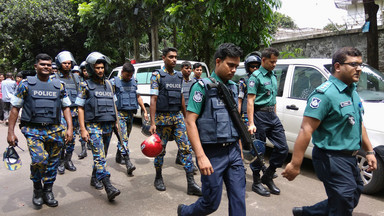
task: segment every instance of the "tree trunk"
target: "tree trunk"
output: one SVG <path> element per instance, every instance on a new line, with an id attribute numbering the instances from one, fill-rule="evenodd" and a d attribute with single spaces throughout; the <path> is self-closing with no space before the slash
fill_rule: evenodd
<path id="1" fill-rule="evenodd" d="M 134 40 L 134 57 L 136 61 L 136 63 L 137 63 L 141 62 L 140 57 L 140 43 L 139 45 L 140 39 L 135 37 Z"/>
<path id="2" fill-rule="evenodd" d="M 155 17 L 152 11 L 152 17 L 151 34 L 151 40 L 152 48 L 151 46 L 152 57 L 152 61 L 154 61 L 159 60 L 158 47 L 158 21 L 156 17 L 156 15 Z"/>
<path id="3" fill-rule="evenodd" d="M 363 0 L 365 13 L 366 15 L 366 21 L 370 21 L 369 32 L 365 35 L 367 35 L 367 63 L 373 67 L 377 69 L 379 69 L 379 63 L 378 65 L 379 60 L 378 58 L 379 54 L 378 49 L 378 40 L 377 19 L 377 14 L 379 7 L 377 4 L 375 4 L 374 0 Z"/>

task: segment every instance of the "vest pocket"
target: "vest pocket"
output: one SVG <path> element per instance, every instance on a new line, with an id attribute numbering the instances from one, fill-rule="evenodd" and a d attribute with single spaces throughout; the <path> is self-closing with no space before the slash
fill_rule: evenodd
<path id="1" fill-rule="evenodd" d="M 109 113 L 114 111 L 113 104 L 113 103 L 112 99 L 108 99 L 98 98 L 97 101 L 97 105 L 96 107 L 98 111 L 96 116 L 105 115 L 103 114 Z"/>
<path id="2" fill-rule="evenodd" d="M 215 121 L 214 119 L 209 119 L 206 118 L 202 119 L 198 119 L 197 122 L 200 140 L 203 143 L 209 143 L 216 142 L 217 140 L 216 132 Z"/>
<path id="3" fill-rule="evenodd" d="M 52 118 L 56 117 L 55 107 L 54 107 L 55 105 L 53 100 L 41 99 L 37 99 L 35 102 L 35 106 L 34 115 L 38 117 L 45 117 Z"/>
<path id="4" fill-rule="evenodd" d="M 229 117 L 227 113 L 218 113 L 216 114 L 217 124 L 217 138 L 227 138 L 231 131 L 230 123 L 229 121 Z"/>
<path id="5" fill-rule="evenodd" d="M 176 105 L 181 105 L 181 93 L 177 91 L 168 91 L 168 98 L 169 104 Z"/>

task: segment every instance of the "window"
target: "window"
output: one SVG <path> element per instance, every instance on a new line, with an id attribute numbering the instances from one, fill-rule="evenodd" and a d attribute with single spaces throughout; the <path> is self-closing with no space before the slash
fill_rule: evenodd
<path id="1" fill-rule="evenodd" d="M 301 66 L 295 66 L 294 73 L 293 83 L 290 97 L 293 98 L 301 99 L 306 100 L 313 91 L 317 87 L 322 84 L 325 80 L 325 79 L 320 72 L 316 69 L 311 67 Z"/>
<path id="2" fill-rule="evenodd" d="M 137 70 L 136 79 L 138 84 L 150 84 L 150 79 L 152 75 L 152 72 L 157 69 L 160 69 L 160 66 L 155 66 L 153 67 L 146 67 L 140 68 Z"/>
<path id="3" fill-rule="evenodd" d="M 367 65 L 364 65 L 359 81 L 357 84 L 357 91 L 362 99 L 366 101 L 384 101 L 384 76 L 378 71 L 372 67 Z"/>
<path id="4" fill-rule="evenodd" d="M 277 85 L 278 87 L 277 92 L 277 96 L 280 96 L 280 98 L 283 94 L 284 88 L 286 77 L 286 76 L 288 69 L 288 65 L 277 65 L 274 70 L 275 74 L 277 78 Z"/>

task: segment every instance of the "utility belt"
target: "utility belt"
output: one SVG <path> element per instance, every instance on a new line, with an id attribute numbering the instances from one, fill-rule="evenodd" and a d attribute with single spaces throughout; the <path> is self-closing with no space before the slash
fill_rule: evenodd
<path id="1" fill-rule="evenodd" d="M 235 142 L 226 142 L 222 143 L 210 144 L 205 144 L 201 145 L 204 147 L 202 148 L 208 148 L 213 147 L 211 148 L 225 147 L 232 146 L 230 145 L 237 143 Z"/>
<path id="2" fill-rule="evenodd" d="M 263 106 L 265 107 L 257 106 L 255 104 L 254 108 L 254 111 L 258 111 L 269 112 L 274 112 L 275 110 L 275 106 Z"/>
<path id="3" fill-rule="evenodd" d="M 26 126 L 29 127 L 44 127 L 54 125 L 58 125 L 60 124 L 46 123 L 34 123 L 23 121 L 20 122 L 20 127 Z"/>
<path id="4" fill-rule="evenodd" d="M 356 156 L 358 152 L 358 150 L 329 150 L 318 148 L 316 145 L 315 148 L 317 148 L 322 151 L 328 153 L 341 155 L 350 156 Z"/>

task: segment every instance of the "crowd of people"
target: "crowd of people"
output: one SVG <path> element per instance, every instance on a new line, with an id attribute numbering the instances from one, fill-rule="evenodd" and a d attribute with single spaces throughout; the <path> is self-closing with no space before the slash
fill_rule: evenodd
<path id="1" fill-rule="evenodd" d="M 182 62 L 181 72 L 175 70 L 178 53 L 177 49 L 170 47 L 163 50 L 162 57 L 164 64 L 163 68 L 153 71 L 151 78 L 151 96 L 149 114 L 145 108 L 134 77 L 134 65 L 125 62 L 120 75 L 108 80 L 105 75 L 111 60 L 100 52 L 93 52 L 78 66 L 71 52 L 63 50 L 53 59 L 45 53 L 37 54 L 35 64 L 36 76 L 29 76 L 25 79 L 14 81 L 11 74 L 6 74 L 6 79 L 1 75 L 1 103 L 4 119 L 8 125 L 8 144 L 16 147 L 18 138 L 13 131 L 21 109 L 20 128 L 26 139 L 31 157 L 31 179 L 33 183 L 33 205 L 40 207 L 45 204 L 51 207 L 58 206 L 58 201 L 54 198 L 53 187 L 57 173 L 64 174 L 66 170 L 77 171 L 72 159 L 76 135 L 80 133 L 81 152 L 78 159 L 87 158 L 87 147 L 92 151 L 93 163 L 90 185 L 98 190 L 105 189 L 109 201 L 113 201 L 121 192 L 110 181 L 111 173 L 107 170 L 106 157 L 113 131 L 119 136 L 115 162 L 126 165 L 127 176 L 131 176 L 136 168 L 130 158 L 129 141 L 134 115 L 140 106 L 143 111 L 145 120 L 150 122 L 149 133 L 158 135 L 163 143 L 163 151 L 154 158 L 155 177 L 153 186 L 160 191 L 166 191 L 162 170 L 168 141 L 175 140 L 178 148 L 177 163 L 184 167 L 187 183 L 187 194 L 198 196 L 198 200 L 190 205 L 179 204 L 177 215 L 207 215 L 216 211 L 220 204 L 224 182 L 229 200 L 229 215 L 246 215 L 245 192 L 246 180 L 242 149 L 250 146 L 242 146 L 240 130 L 217 87 L 221 83 L 230 93 L 230 99 L 237 103 L 238 111 L 250 134 L 263 144 L 268 139 L 274 146 L 267 166 L 259 159 L 249 164 L 253 177 L 252 191 L 262 196 L 280 195 L 280 189 L 274 182 L 277 169 L 282 167 L 288 154 L 288 148 L 283 127 L 276 113 L 277 80 L 274 71 L 280 52 L 273 48 L 267 48 L 260 53 L 256 52 L 247 56 L 244 62 L 248 77 L 241 79 L 238 86 L 232 79 L 243 55 L 241 48 L 231 43 L 224 43 L 218 47 L 214 56 L 215 66 L 210 78 L 201 78 L 202 65 L 197 63 L 192 66 L 189 62 Z M 346 47 L 336 52 L 333 57 L 332 75 L 328 81 L 307 91 L 308 102 L 291 161 L 281 175 L 291 181 L 299 174 L 304 153 L 312 136 L 314 145 L 313 160 L 316 173 L 327 191 L 328 199 L 312 206 L 294 207 L 292 211 L 293 215 L 351 215 L 358 202 L 363 186 L 354 152 L 362 147 L 366 151 L 369 170 L 377 169 L 373 150 L 362 121 L 362 103 L 354 87 L 361 73 L 362 55 L 356 48 Z M 201 187 L 195 182 L 194 174 L 198 169 L 201 174 Z M 253 152 L 255 157 L 262 157 L 262 153 Z M 193 162 L 192 152 L 196 155 L 196 166 Z M 193 67 L 194 77 L 189 76 Z"/>

